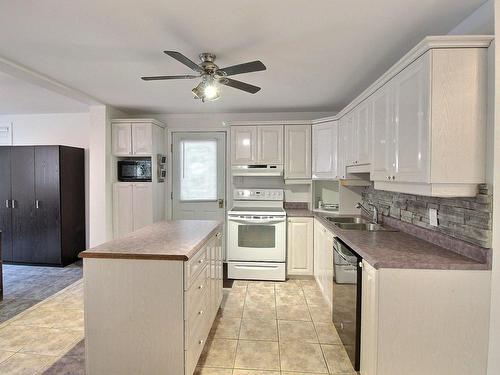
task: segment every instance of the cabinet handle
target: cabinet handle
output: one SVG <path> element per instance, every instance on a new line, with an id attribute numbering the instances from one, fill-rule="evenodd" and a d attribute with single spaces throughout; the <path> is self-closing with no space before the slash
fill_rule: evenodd
<path id="1" fill-rule="evenodd" d="M 17 201 L 15 200 L 11 200 L 11 208 L 16 208 Z"/>
<path id="2" fill-rule="evenodd" d="M 200 264 L 202 264 L 204 260 L 202 259 L 201 259 L 197 262 Z"/>
<path id="3" fill-rule="evenodd" d="M 392 179 L 395 180 L 395 176 L 392 176 Z"/>
<path id="4" fill-rule="evenodd" d="M 36 209 L 39 209 L 40 207 L 40 202 L 41 201 L 37 200 L 36 199 L 35 204 Z"/>
<path id="5" fill-rule="evenodd" d="M 10 204 L 9 203 L 10 201 L 9 200 L 5 200 L 5 206 L 6 208 L 10 208 Z"/>
<path id="6" fill-rule="evenodd" d="M 199 285 L 198 289 L 201 289 L 199 290 L 203 289 L 203 285 Z"/>
<path id="7" fill-rule="evenodd" d="M 387 176 L 387 179 L 390 180 L 392 178 L 389 176 Z"/>
<path id="8" fill-rule="evenodd" d="M 204 340 L 202 339 L 198 341 L 200 342 L 199 343 L 200 345 L 204 343 Z"/>
<path id="9" fill-rule="evenodd" d="M 201 309 L 199 312 L 199 315 L 203 315 L 204 313 L 203 309 L 202 311 Z"/>

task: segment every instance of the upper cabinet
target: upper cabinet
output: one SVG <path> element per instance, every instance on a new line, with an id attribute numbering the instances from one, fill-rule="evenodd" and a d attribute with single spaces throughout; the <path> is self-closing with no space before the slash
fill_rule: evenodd
<path id="1" fill-rule="evenodd" d="M 338 121 L 332 121 L 312 126 L 312 179 L 336 179 L 340 177 L 338 175 L 339 149 L 338 145 L 339 127 Z"/>
<path id="2" fill-rule="evenodd" d="M 260 164 L 283 164 L 283 125 L 271 125 L 267 126 L 257 126 L 257 162 Z"/>
<path id="3" fill-rule="evenodd" d="M 164 135 L 164 130 L 162 126 L 156 124 L 154 120 L 135 121 L 131 120 L 112 120 L 112 150 L 114 156 L 150 156 L 159 150 L 164 148 L 163 146 L 165 142 Z M 157 146 L 161 144 L 161 147 Z"/>
<path id="4" fill-rule="evenodd" d="M 271 164 L 283 164 L 283 125 L 272 125 L 250 126 L 244 126 L 232 126 L 231 129 L 231 159 L 233 165 Z"/>
<path id="5" fill-rule="evenodd" d="M 255 164 L 257 160 L 257 126 L 233 126 L 231 129 L 231 134 L 232 164 L 241 164 L 246 165 L 251 164 Z"/>
<path id="6" fill-rule="evenodd" d="M 285 179 L 311 179 L 311 125 L 285 125 L 285 158 L 284 175 Z"/>
<path id="7" fill-rule="evenodd" d="M 379 189 L 420 195 L 448 197 L 475 196 L 478 183 L 483 183 L 485 178 L 486 84 L 487 51 L 483 48 L 451 48 L 447 49 L 431 49 L 407 66 L 375 92 L 372 98 L 371 114 L 373 135 L 372 140 L 372 152 L 371 179 L 375 181 L 375 188 Z"/>

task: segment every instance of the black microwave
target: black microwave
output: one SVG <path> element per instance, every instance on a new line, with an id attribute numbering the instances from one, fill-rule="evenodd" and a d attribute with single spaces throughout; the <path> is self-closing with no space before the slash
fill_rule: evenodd
<path id="1" fill-rule="evenodd" d="M 118 160 L 118 180 L 120 181 L 129 182 L 133 181 L 142 182 L 152 182 L 152 177 L 151 160 Z"/>

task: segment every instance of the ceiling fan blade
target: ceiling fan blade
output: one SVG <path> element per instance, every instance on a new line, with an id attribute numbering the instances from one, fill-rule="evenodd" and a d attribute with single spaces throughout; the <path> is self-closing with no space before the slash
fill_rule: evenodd
<path id="1" fill-rule="evenodd" d="M 261 90 L 261 88 L 256 86 L 252 85 L 236 80 L 235 80 L 228 78 L 224 78 L 220 80 L 219 79 L 219 83 L 250 93 L 254 94 Z"/>
<path id="2" fill-rule="evenodd" d="M 193 70 L 198 72 L 203 73 L 203 70 L 194 62 L 181 53 L 176 51 L 170 51 L 166 50 L 168 51 L 164 51 L 164 53 L 175 59 Z"/>
<path id="3" fill-rule="evenodd" d="M 192 79 L 197 78 L 200 76 L 192 75 L 176 75 L 174 76 L 151 76 L 141 77 L 141 79 L 145 81 L 164 80 L 184 79 Z"/>
<path id="4" fill-rule="evenodd" d="M 260 61 L 256 60 L 258 61 L 254 61 L 246 63 L 230 66 L 225 68 L 219 69 L 219 71 L 224 72 L 226 76 L 236 75 L 239 74 L 252 72 L 266 70 L 266 66 Z"/>

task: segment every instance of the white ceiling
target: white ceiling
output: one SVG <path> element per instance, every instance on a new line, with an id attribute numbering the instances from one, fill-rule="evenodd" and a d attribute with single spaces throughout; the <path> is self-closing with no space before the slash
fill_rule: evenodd
<path id="1" fill-rule="evenodd" d="M 323 111 L 339 110 L 351 100 L 425 36 L 445 34 L 482 4 L 485 0 L 280 0 L 221 0 L 217 1 L 145 0 L 76 0 L 0 1 L 0 55 L 37 71 L 104 102 L 126 110 L 157 113 Z M 268 67 L 267 71 L 241 75 L 234 78 L 262 87 L 262 91 L 254 95 L 224 87 L 221 101 L 203 104 L 193 99 L 190 91 L 195 81 L 143 82 L 138 78 L 143 75 L 188 74 L 189 69 L 161 52 L 166 49 L 178 50 L 194 60 L 199 52 L 207 51 L 217 53 L 219 67 L 260 59 Z"/>
<path id="2" fill-rule="evenodd" d="M 80 102 L 33 84 L 4 73 L 0 72 L 0 115 L 11 114 L 45 113 L 88 112 L 88 106 Z"/>

